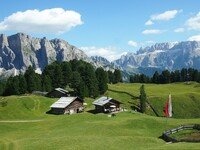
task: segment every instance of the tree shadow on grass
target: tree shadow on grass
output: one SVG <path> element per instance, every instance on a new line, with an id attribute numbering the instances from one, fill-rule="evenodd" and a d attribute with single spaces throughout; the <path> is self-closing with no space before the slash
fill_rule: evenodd
<path id="1" fill-rule="evenodd" d="M 108 91 L 119 93 L 126 94 L 130 96 L 132 100 L 133 99 L 134 100 L 139 99 L 139 97 L 137 96 L 135 96 L 127 92 L 114 90 L 108 89 Z"/>
<path id="2" fill-rule="evenodd" d="M 95 109 L 93 110 L 89 110 L 86 112 L 93 114 L 98 114 L 98 113 Z"/>

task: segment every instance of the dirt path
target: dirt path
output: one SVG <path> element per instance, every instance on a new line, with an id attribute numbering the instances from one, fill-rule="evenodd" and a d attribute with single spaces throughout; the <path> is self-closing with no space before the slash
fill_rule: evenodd
<path id="1" fill-rule="evenodd" d="M 0 123 L 20 123 L 33 122 L 40 122 L 44 120 L 0 120 Z"/>

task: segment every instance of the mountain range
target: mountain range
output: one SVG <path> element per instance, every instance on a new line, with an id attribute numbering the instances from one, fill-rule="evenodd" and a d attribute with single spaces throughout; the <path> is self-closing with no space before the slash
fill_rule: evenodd
<path id="1" fill-rule="evenodd" d="M 118 66 L 123 70 L 130 73 L 144 73 L 148 75 L 152 75 L 152 74 L 155 70 L 160 71 L 166 69 L 170 70 L 171 71 L 178 69 L 187 68 L 192 67 L 190 68 L 200 69 L 200 42 L 196 41 L 186 41 L 184 42 L 176 42 L 160 43 L 156 43 L 155 45 L 144 47 L 146 48 L 141 48 L 135 53 L 129 53 L 125 55 L 121 56 L 121 58 L 117 60 L 114 61 L 114 64 Z"/>
<path id="2" fill-rule="evenodd" d="M 92 64 L 96 67 L 102 67 L 107 70 L 112 70 L 115 68 L 120 68 L 124 72 L 129 74 L 138 73 L 143 73 L 147 75 L 152 75 L 156 70 L 161 71 L 165 69 L 172 70 L 191 67 L 193 68 L 200 69 L 200 42 L 196 41 L 175 42 L 161 43 L 157 43 L 151 46 L 144 47 L 139 49 L 136 53 L 128 53 L 120 58 L 110 63 L 107 59 L 100 56 L 94 56 L 90 57 L 84 52 L 80 49 L 70 44 L 64 40 L 60 39 L 55 39 L 49 40 L 46 38 L 35 38 L 23 33 L 18 33 L 10 36 L 3 35 L 5 34 L 0 34 L 0 74 L 8 75 L 13 74 L 18 74 L 19 71 L 25 71 L 27 67 L 31 65 L 35 68 L 36 72 L 41 73 L 45 66 L 55 61 L 69 61 L 74 59 L 83 60 L 88 62 Z"/>

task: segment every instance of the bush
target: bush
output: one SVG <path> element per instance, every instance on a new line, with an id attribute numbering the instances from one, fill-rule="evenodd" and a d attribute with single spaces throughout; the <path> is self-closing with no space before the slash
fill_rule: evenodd
<path id="1" fill-rule="evenodd" d="M 7 101 L 3 100 L 5 101 L 0 101 L 1 108 L 2 107 L 8 106 L 7 105 Z"/>

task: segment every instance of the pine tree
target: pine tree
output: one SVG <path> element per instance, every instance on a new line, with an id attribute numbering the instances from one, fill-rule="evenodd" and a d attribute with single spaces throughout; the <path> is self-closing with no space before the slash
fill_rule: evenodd
<path id="1" fill-rule="evenodd" d="M 5 90 L 3 95 L 7 96 L 10 95 L 19 95 L 20 94 L 19 89 L 19 80 L 18 76 L 12 77 L 13 76 L 9 77 L 6 83 Z"/>
<path id="2" fill-rule="evenodd" d="M 94 69 L 92 65 L 87 63 L 85 67 L 85 80 L 84 80 L 86 85 L 87 85 L 89 92 L 89 96 L 92 97 L 96 98 L 99 94 L 98 83 L 98 81 L 96 77 Z"/>
<path id="3" fill-rule="evenodd" d="M 42 80 L 42 90 L 48 92 L 50 92 L 52 89 L 52 82 L 49 76 L 47 75 L 43 75 Z"/>
<path id="4" fill-rule="evenodd" d="M 84 84 L 84 83 L 81 77 L 79 72 L 75 71 L 72 73 L 71 86 L 74 90 L 76 95 L 80 96 L 80 97 L 84 98 L 85 94 L 84 91 L 85 93 Z"/>
<path id="5" fill-rule="evenodd" d="M 38 86 L 37 83 L 38 85 L 37 80 L 36 73 L 35 73 L 33 68 L 30 66 L 29 66 L 25 73 L 25 75 L 24 75 L 26 79 L 27 85 L 27 91 L 31 93 L 32 91 L 37 90 L 38 90 L 37 87 Z"/>
<path id="6" fill-rule="evenodd" d="M 170 72 L 168 70 L 164 70 L 163 72 L 162 70 L 161 79 L 161 83 L 170 83 Z"/>
<path id="7" fill-rule="evenodd" d="M 198 70 L 195 69 L 193 75 L 193 81 L 199 82 L 198 81 L 198 74 L 199 74 Z"/>
<path id="8" fill-rule="evenodd" d="M 97 68 L 96 72 L 95 70 L 96 77 L 98 81 L 98 85 L 100 94 L 103 94 L 107 91 L 108 87 L 107 82 L 108 84 L 108 76 L 107 72 L 102 69 L 104 68 Z"/>
<path id="9" fill-rule="evenodd" d="M 62 62 L 61 66 L 63 75 L 63 85 L 64 87 L 68 85 L 71 81 L 72 75 L 72 70 L 69 62 Z"/>
<path id="10" fill-rule="evenodd" d="M 0 80 L 0 96 L 2 96 L 4 92 L 5 88 L 5 86 L 6 82 L 2 80 Z"/>
<path id="11" fill-rule="evenodd" d="M 119 69 L 115 69 L 114 74 L 114 83 L 122 82 L 122 78 L 121 71 Z"/>
<path id="12" fill-rule="evenodd" d="M 188 76 L 187 69 L 183 68 L 181 71 L 181 81 L 184 82 L 188 80 Z"/>
<path id="13" fill-rule="evenodd" d="M 153 76 L 152 78 L 152 82 L 157 84 L 158 82 L 159 84 L 159 73 L 156 71 Z"/>
<path id="14" fill-rule="evenodd" d="M 108 83 L 111 83 L 109 84 L 114 83 L 114 73 L 112 71 L 108 71 Z"/>
<path id="15" fill-rule="evenodd" d="M 52 83 L 54 88 L 63 87 L 63 78 L 62 69 L 60 65 L 56 65 L 54 69 L 54 77 L 52 78 L 53 82 L 54 83 Z"/>
<path id="16" fill-rule="evenodd" d="M 141 113 L 145 113 L 146 109 L 146 103 L 147 99 L 144 87 L 144 86 L 143 84 L 140 88 L 140 109 Z"/>
<path id="17" fill-rule="evenodd" d="M 25 94 L 27 91 L 27 83 L 25 78 L 24 75 L 20 74 L 19 73 L 18 79 L 19 77 L 19 93 L 21 94 Z"/>
<path id="18" fill-rule="evenodd" d="M 13 89 L 12 88 L 13 92 L 12 94 L 17 95 L 21 94 L 20 93 L 19 81 L 19 77 L 18 76 L 14 76 L 16 77 L 13 77 L 12 84 L 11 85 Z"/>

